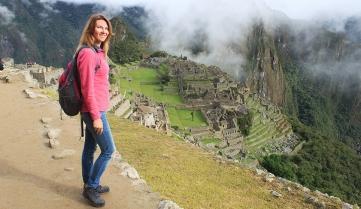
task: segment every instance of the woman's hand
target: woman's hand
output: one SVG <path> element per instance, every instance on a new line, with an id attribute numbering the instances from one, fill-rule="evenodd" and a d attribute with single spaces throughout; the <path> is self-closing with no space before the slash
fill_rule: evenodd
<path id="1" fill-rule="evenodd" d="M 103 124 L 101 119 L 97 119 L 93 121 L 93 125 L 95 132 L 97 135 L 101 135 L 103 131 Z"/>

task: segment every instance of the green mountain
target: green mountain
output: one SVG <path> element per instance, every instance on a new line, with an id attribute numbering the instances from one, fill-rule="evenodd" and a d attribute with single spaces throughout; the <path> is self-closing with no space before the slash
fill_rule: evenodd
<path id="1" fill-rule="evenodd" d="M 100 5 L 86 4 L 79 5 L 66 3 L 59 1 L 51 5 L 45 3 L 41 3 L 37 0 L 22 1 L 18 0 L 9 1 L 5 0 L 0 0 L 0 5 L 7 7 L 14 17 L 9 23 L 5 24 L 3 20 L 0 24 L 0 57 L 13 57 L 16 63 L 24 63 L 30 61 L 39 63 L 45 65 L 60 66 L 64 66 L 71 58 L 77 45 L 78 40 L 82 29 L 89 15 L 104 10 Z M 135 35 L 130 35 L 132 41 L 145 36 L 144 29 L 137 18 L 144 16 L 144 11 L 136 7 L 134 8 L 126 8 L 118 16 L 124 16 L 129 26 L 129 35 L 134 31 Z"/>
<path id="2" fill-rule="evenodd" d="M 271 36 L 260 23 L 255 26 L 248 41 L 248 54 L 247 67 L 248 77 L 246 83 L 253 91 L 283 107 L 283 112 L 288 115 L 294 130 L 306 142 L 298 154 L 281 156 L 275 155 L 267 156 L 262 160 L 262 165 L 275 174 L 297 181 L 313 189 L 317 189 L 330 194 L 342 197 L 352 202 L 361 202 L 361 176 L 359 172 L 361 166 L 360 147 L 361 121 L 360 114 L 361 110 L 360 101 L 361 97 L 359 63 L 358 56 L 361 49 L 360 40 L 361 34 L 351 30 L 355 20 L 351 21 L 348 30 L 341 32 L 334 32 L 325 26 L 312 29 L 312 39 L 307 31 L 295 34 L 288 26 L 280 26 Z"/>
<path id="3" fill-rule="evenodd" d="M 297 31 L 286 25 L 281 25 L 271 32 L 267 31 L 262 23 L 255 24 L 247 40 L 246 51 L 246 59 L 245 68 L 248 75 L 245 84 L 254 92 L 278 105 L 291 123 L 294 132 L 298 134 L 305 143 L 296 154 L 290 155 L 271 155 L 262 159 L 262 165 L 275 174 L 297 181 L 313 189 L 317 189 L 343 198 L 354 203 L 361 203 L 361 156 L 361 87 L 360 76 L 361 34 L 361 19 L 356 17 L 348 19 L 342 32 L 331 29 L 332 23 Z M 9 14 L 0 14 L 0 57 L 13 57 L 16 63 L 23 63 L 33 61 L 44 65 L 63 66 L 72 56 L 83 26 L 89 15 L 104 8 L 98 5 L 78 5 L 61 2 L 57 2 L 51 5 L 34 0 L 0 0 L 0 4 L 9 8 Z M 145 11 L 138 7 L 128 8 L 111 20 L 115 33 L 110 54 L 113 61 L 120 63 L 126 63 L 141 59 L 145 46 L 144 41 L 146 34 L 141 19 L 147 16 Z M 191 46 L 195 54 L 206 48 L 207 34 L 200 33 L 199 39 Z"/>

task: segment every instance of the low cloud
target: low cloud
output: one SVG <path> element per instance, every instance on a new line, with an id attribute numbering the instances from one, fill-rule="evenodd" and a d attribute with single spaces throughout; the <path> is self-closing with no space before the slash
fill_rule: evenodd
<path id="1" fill-rule="evenodd" d="M 316 25 L 324 25 L 329 31 L 338 33 L 346 31 L 346 21 L 348 17 L 361 13 L 361 2 L 357 0 L 346 0 L 342 1 L 334 0 L 321 0 L 316 2 L 307 0 L 297 2 L 282 0 L 255 0 L 251 1 L 241 0 L 200 0 L 196 1 L 190 0 L 174 1 L 154 0 L 109 0 L 102 2 L 95 0 L 62 0 L 69 3 L 91 3 L 105 6 L 104 12 L 111 16 L 120 12 L 123 7 L 134 6 L 142 6 L 148 14 L 149 18 L 145 21 L 154 49 L 165 50 L 178 56 L 182 55 L 199 62 L 216 65 L 238 77 L 242 76 L 242 67 L 244 59 L 246 41 L 253 23 L 261 20 L 269 31 L 281 23 L 291 22 L 291 27 L 299 34 L 304 33 L 299 28 L 305 28 L 307 39 L 304 43 L 300 42 L 296 47 L 311 47 L 306 50 L 312 50 L 311 46 L 307 44 L 318 35 L 311 29 Z M 57 0 L 40 0 L 44 2 L 53 3 Z"/>
<path id="2" fill-rule="evenodd" d="M 13 19 L 15 18 L 15 14 L 7 8 L 7 7 L 0 4 L 0 24 L 7 25 L 11 23 L 12 23 Z"/>

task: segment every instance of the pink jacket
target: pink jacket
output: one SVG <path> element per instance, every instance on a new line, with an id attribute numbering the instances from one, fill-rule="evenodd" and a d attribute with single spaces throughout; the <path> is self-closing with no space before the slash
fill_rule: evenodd
<path id="1" fill-rule="evenodd" d="M 84 48 L 79 52 L 77 60 L 77 64 L 80 75 L 81 87 L 81 91 L 83 99 L 83 104 L 80 112 L 89 112 L 93 121 L 100 118 L 100 111 L 107 111 L 109 107 L 109 83 L 108 79 L 109 75 L 109 67 L 106 59 L 104 50 L 98 48 L 96 52 L 89 48 Z"/>

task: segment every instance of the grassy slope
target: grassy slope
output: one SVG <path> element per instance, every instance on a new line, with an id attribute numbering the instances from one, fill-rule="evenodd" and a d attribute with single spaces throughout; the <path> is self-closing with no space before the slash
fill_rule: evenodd
<path id="1" fill-rule="evenodd" d="M 178 95 L 177 88 L 178 90 L 177 83 L 173 81 L 163 86 L 163 91 L 159 81 L 158 74 L 155 69 L 145 68 L 141 68 L 134 70 L 128 71 L 125 67 L 121 67 L 120 74 L 118 75 L 118 79 L 120 82 L 120 89 L 123 93 L 125 90 L 130 91 L 140 92 L 147 96 L 155 101 L 160 102 L 167 104 L 167 109 L 170 119 L 172 126 L 177 126 L 181 129 L 193 127 L 207 126 L 206 121 L 200 111 L 194 111 L 194 116 L 193 121 L 191 115 L 192 110 L 176 108 L 177 105 L 182 105 L 183 103 L 182 98 Z M 131 78 L 131 81 L 128 81 L 128 78 Z"/>
<path id="2" fill-rule="evenodd" d="M 182 98 L 177 94 L 161 90 L 160 84 L 158 79 L 156 70 L 147 68 L 140 68 L 136 70 L 132 70 L 130 71 L 122 68 L 119 75 L 120 79 L 120 91 L 128 90 L 126 91 L 131 90 L 142 93 L 158 102 L 162 102 L 166 103 L 170 105 L 177 105 L 182 104 Z M 131 78 L 131 81 L 127 81 L 127 78 Z"/>
<path id="3" fill-rule="evenodd" d="M 178 203 L 181 207 L 189 209 L 199 209 L 203 208 L 212 209 L 243 208 L 255 208 L 259 209 L 266 208 L 312 208 L 311 205 L 304 203 L 304 196 L 297 190 L 292 187 L 292 192 L 288 193 L 283 187 L 275 183 L 269 184 L 264 183 L 262 179 L 253 175 L 251 171 L 239 167 L 231 164 L 227 164 L 220 163 L 214 160 L 211 154 L 205 152 L 182 141 L 176 140 L 161 133 L 156 132 L 125 120 L 118 119 L 112 116 L 109 116 L 110 121 L 117 146 L 124 158 L 138 170 L 140 174 L 155 191 L 161 193 L 163 197 L 171 199 Z M 270 193 L 271 189 L 281 192 L 284 196 L 280 198 L 273 197 Z"/>

